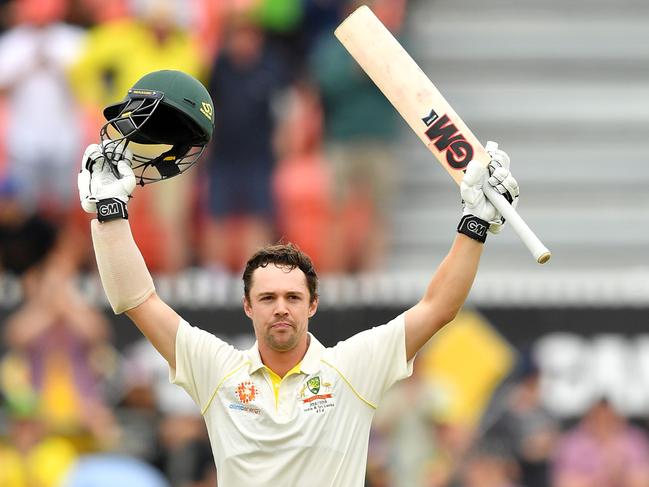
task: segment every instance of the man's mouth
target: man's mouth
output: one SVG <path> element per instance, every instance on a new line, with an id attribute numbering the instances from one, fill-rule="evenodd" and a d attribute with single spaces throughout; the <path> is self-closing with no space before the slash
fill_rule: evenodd
<path id="1" fill-rule="evenodd" d="M 277 322 L 272 325 L 271 328 L 278 329 L 285 329 L 293 327 L 290 324 L 286 322 Z"/>

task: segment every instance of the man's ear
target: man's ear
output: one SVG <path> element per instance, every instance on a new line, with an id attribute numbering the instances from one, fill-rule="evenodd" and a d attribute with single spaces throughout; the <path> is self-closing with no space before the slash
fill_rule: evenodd
<path id="1" fill-rule="evenodd" d="M 247 316 L 252 319 L 252 308 L 250 303 L 246 296 L 244 296 L 243 299 L 243 303 L 244 311 Z"/>
<path id="2" fill-rule="evenodd" d="M 309 309 L 308 317 L 310 318 L 314 316 L 317 310 L 319 299 L 318 297 L 315 297 L 310 304 Z"/>

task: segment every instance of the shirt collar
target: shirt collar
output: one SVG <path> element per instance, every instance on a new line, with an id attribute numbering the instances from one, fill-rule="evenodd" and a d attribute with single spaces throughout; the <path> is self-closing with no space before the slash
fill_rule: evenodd
<path id="1" fill-rule="evenodd" d="M 301 372 L 309 375 L 318 372 L 321 357 L 325 347 L 310 333 L 308 333 L 310 340 L 309 346 L 306 353 L 301 362 Z M 248 351 L 248 356 L 250 361 L 249 372 L 251 375 L 264 367 L 258 348 L 258 343 L 256 340 L 254 344 Z"/>

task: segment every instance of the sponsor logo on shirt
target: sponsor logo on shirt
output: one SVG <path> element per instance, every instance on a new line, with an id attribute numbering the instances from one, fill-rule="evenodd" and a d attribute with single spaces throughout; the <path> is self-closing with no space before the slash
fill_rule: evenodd
<path id="1" fill-rule="evenodd" d="M 253 402 L 257 398 L 259 391 L 256 385 L 249 379 L 238 384 L 235 389 L 235 393 L 239 403 L 230 402 L 229 408 L 231 409 L 238 410 L 255 414 L 261 414 L 261 410 L 249 404 Z"/>
<path id="2" fill-rule="evenodd" d="M 249 380 L 239 383 L 236 389 L 236 393 L 239 399 L 242 404 L 247 404 L 251 402 L 256 398 L 258 391 L 256 386 Z"/>
<path id="3" fill-rule="evenodd" d="M 230 409 L 239 410 L 245 412 L 256 414 L 258 415 L 261 414 L 261 410 L 257 408 L 253 407 L 246 406 L 239 404 L 234 403 L 230 403 L 229 407 Z"/>

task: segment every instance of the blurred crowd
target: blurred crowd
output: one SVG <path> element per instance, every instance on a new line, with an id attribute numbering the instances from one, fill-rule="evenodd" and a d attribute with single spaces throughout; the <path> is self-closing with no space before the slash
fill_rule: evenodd
<path id="1" fill-rule="evenodd" d="M 207 86 L 216 106 L 216 131 L 206 157 L 185 176 L 138 190 L 129 205 L 134 234 L 152 271 L 172 273 L 197 265 L 219 273 L 239 273 L 248 255 L 262 244 L 283 239 L 294 242 L 311 255 L 321 272 L 354 272 L 381 269 L 387 252 L 388 210 L 394 190 L 392 145 L 398 125 L 394 110 L 333 36 L 333 28 L 361 2 L 344 0 L 33 0 L 13 0 L 2 4 L 3 33 L 0 42 L 0 173 L 2 206 L 13 203 L 14 218 L 37 218 L 40 224 L 66 230 L 71 243 L 87 249 L 86 224 L 77 207 L 75 177 L 86 144 L 97 142 L 103 107 L 122 99 L 130 87 L 145 73 L 160 69 L 180 69 L 198 78 Z M 374 10 L 397 33 L 402 25 L 406 0 L 374 0 Z M 78 255 L 79 265 L 87 265 L 88 256 Z"/>
<path id="2" fill-rule="evenodd" d="M 22 295 L 19 305 L 1 325 L 3 352 L 0 362 L 0 487 L 151 486 L 198 487 L 217 484 L 208 441 L 200 415 L 185 393 L 169 384 L 166 362 L 143 340 L 117 352 L 104 313 L 86 302 L 76 285 L 77 275 L 94 269 L 86 215 L 81 212 L 77 201 L 76 176 L 85 145 L 98 141 L 102 107 L 121 99 L 140 76 L 157 69 L 180 69 L 204 81 L 213 98 L 216 115 L 215 135 L 204 159 L 182 177 L 138 189 L 129 205 L 132 229 L 152 272 L 172 275 L 195 266 L 220 275 L 238 274 L 249 254 L 262 244 L 283 239 L 296 243 L 311 256 L 321 273 L 351 273 L 382 269 L 389 243 L 388 211 L 395 191 L 393 144 L 399 124 L 393 109 L 331 35 L 335 26 L 360 3 L 369 3 L 393 33 L 401 31 L 407 0 L 13 0 L 0 2 L 0 273 L 18 278 Z M 645 434 L 620 417 L 604 397 L 596 402 L 581 422 L 568 427 L 543 408 L 538 394 L 538 374 L 531 366 L 499 390 L 480 422 L 467 425 L 449 421 L 434 384 L 421 372 L 397 387 L 379 409 L 370 447 L 367 485 L 374 487 L 632 487 L 649 486 L 649 443 Z"/>
<path id="3" fill-rule="evenodd" d="M 560 418 L 545 407 L 542 400 L 541 375 L 532 358 L 523 353 L 518 365 L 496 390 L 489 403 L 476 422 L 458 421 L 450 411 L 453 401 L 439 384 L 431 381 L 421 369 L 422 361 L 416 362 L 414 377 L 397 385 L 377 410 L 368 464 L 367 486 L 398 487 L 405 486 L 432 487 L 637 487 L 649 485 L 649 436 L 645 425 L 629 421 L 606 395 L 595 395 L 581 418 Z"/>

